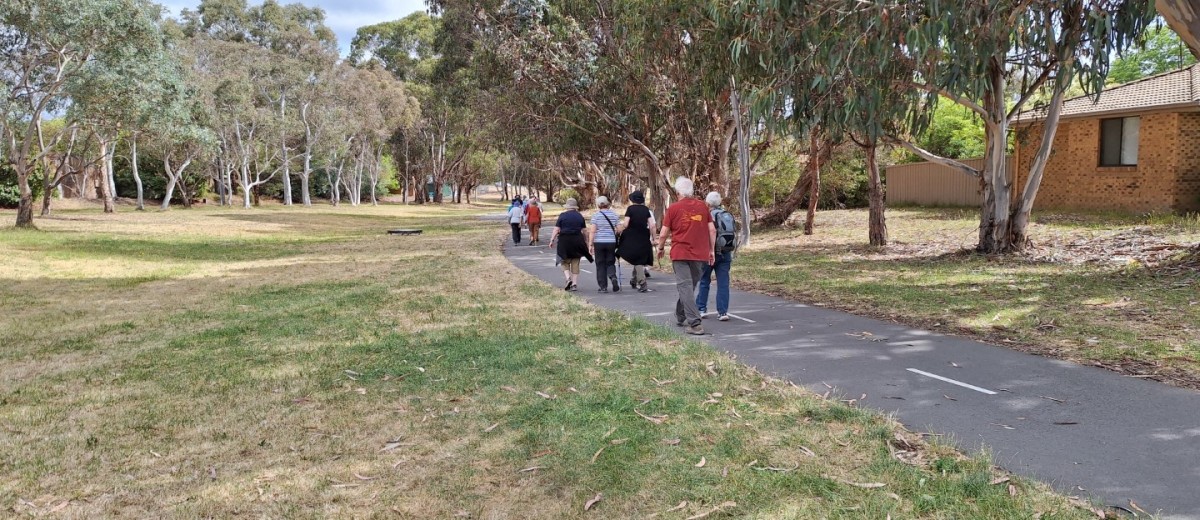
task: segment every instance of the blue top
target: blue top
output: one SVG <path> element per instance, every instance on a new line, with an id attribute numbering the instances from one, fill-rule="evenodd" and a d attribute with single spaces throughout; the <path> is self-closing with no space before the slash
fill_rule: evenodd
<path id="1" fill-rule="evenodd" d="M 560 231 L 560 235 L 579 235 L 586 226 L 585 218 L 577 211 L 571 209 L 560 214 L 555 225 Z"/>
<path id="2" fill-rule="evenodd" d="M 595 229 L 594 243 L 617 243 L 617 238 L 614 228 L 620 224 L 620 218 L 610 209 L 601 209 L 592 216 L 591 222 Z"/>

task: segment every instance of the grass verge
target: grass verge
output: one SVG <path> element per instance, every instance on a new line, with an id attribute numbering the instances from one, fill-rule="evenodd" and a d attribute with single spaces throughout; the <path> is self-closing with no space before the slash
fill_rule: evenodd
<path id="1" fill-rule="evenodd" d="M 18 515 L 219 517 L 596 518 L 720 518 L 1082 518 L 1092 515 L 1036 483 L 996 473 L 984 458 L 969 458 L 904 431 L 884 417 L 836 403 L 756 373 L 711 350 L 645 322 L 591 307 L 520 272 L 499 254 L 500 224 L 478 222 L 476 214 L 493 208 L 269 209 L 246 213 L 213 209 L 105 216 L 86 211 L 39 222 L 40 231 L 0 230 L 7 261 L 0 269 L 1 333 L 0 367 L 0 509 Z M 390 227 L 424 227 L 420 237 L 383 237 Z"/>
<path id="2" fill-rule="evenodd" d="M 1045 355 L 1099 365 L 1131 375 L 1149 377 L 1182 386 L 1200 388 L 1200 263 L 1179 266 L 1173 258 L 1187 258 L 1187 245 L 1200 243 L 1200 220 L 1188 217 L 1038 214 L 1030 232 L 1034 243 L 1025 256 L 987 257 L 961 251 L 974 245 L 978 226 L 976 210 L 904 208 L 888 211 L 888 225 L 893 244 L 882 249 L 866 246 L 866 210 L 820 212 L 816 235 L 807 237 L 792 229 L 768 230 L 756 235 L 752 244 L 737 260 L 734 279 L 743 287 L 953 334 L 965 335 Z"/>

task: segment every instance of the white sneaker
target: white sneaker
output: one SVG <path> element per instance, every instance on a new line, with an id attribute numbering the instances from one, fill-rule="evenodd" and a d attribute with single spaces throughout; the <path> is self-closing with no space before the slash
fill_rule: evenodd
<path id="1" fill-rule="evenodd" d="M 719 315 L 718 320 L 723 322 L 725 321 L 729 321 L 730 318 L 728 314 L 723 314 Z"/>

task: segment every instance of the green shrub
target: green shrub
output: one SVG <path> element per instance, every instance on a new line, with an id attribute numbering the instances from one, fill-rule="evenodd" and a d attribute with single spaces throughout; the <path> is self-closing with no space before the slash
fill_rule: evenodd
<path id="1" fill-rule="evenodd" d="M 566 200 L 570 198 L 574 198 L 578 201 L 580 197 L 578 193 L 575 189 L 571 188 L 566 188 L 561 190 L 554 194 L 553 200 L 560 204 L 565 204 Z"/>

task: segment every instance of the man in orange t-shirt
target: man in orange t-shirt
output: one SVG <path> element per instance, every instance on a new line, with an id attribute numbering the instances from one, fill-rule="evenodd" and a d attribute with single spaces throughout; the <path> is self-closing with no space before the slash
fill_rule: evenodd
<path id="1" fill-rule="evenodd" d="M 667 237 L 671 239 L 671 260 L 677 283 L 678 299 L 675 312 L 677 325 L 687 327 L 686 332 L 695 335 L 704 335 L 700 315 L 696 302 L 696 289 L 701 277 L 703 266 L 715 264 L 716 229 L 706 203 L 694 198 L 694 186 L 692 180 L 679 176 L 674 185 L 679 200 L 667 209 L 658 244 L 666 244 Z M 658 255 L 660 259 L 664 256 L 665 247 L 660 247 Z"/>

